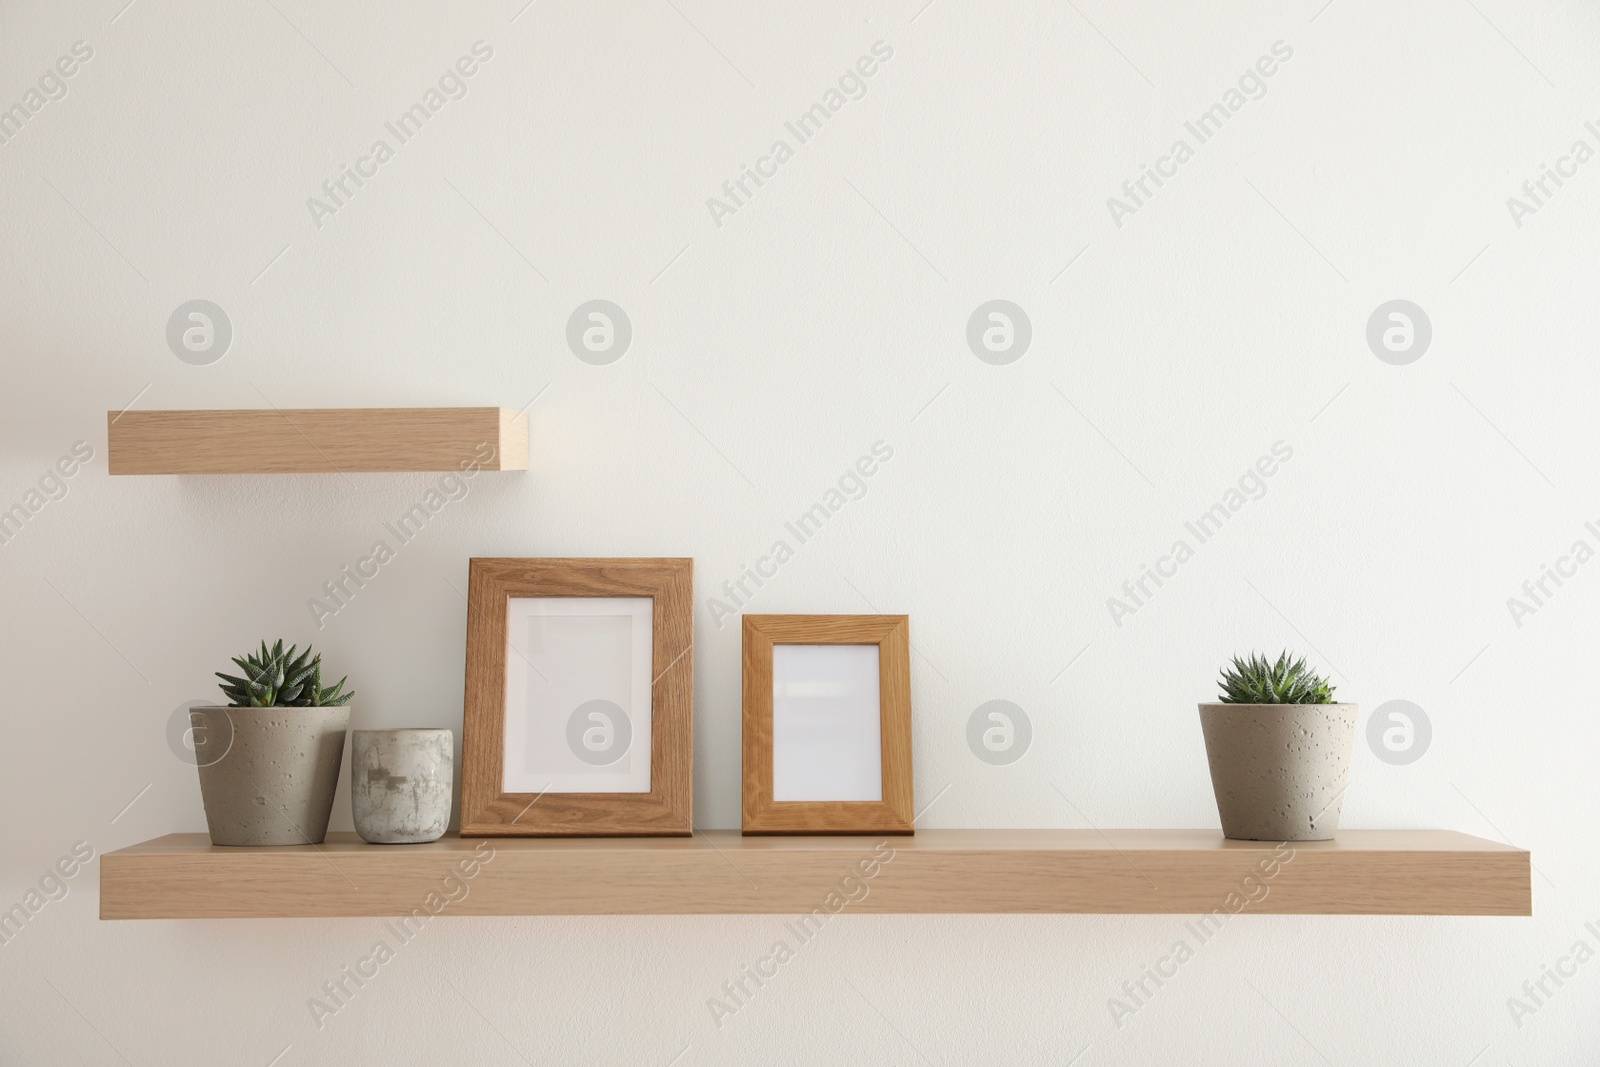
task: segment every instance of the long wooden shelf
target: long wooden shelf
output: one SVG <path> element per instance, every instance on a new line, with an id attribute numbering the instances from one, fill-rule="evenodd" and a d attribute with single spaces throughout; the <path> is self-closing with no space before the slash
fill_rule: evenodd
<path id="1" fill-rule="evenodd" d="M 108 471 L 114 475 L 396 472 L 462 471 L 469 464 L 481 470 L 526 470 L 528 461 L 528 436 L 525 416 L 504 407 L 402 408 L 188 410 L 108 412 Z"/>
<path id="2" fill-rule="evenodd" d="M 369 846 L 351 834 L 331 834 L 323 845 L 240 849 L 212 846 L 205 834 L 172 834 L 102 856 L 100 911 L 102 919 L 371 916 L 456 915 L 785 914 L 832 913 L 1068 913 L 1529 915 L 1532 909 L 1529 852 L 1463 834 L 1432 830 L 1347 830 L 1331 842 L 1284 844 L 1226 841 L 1214 830 L 922 830 L 913 837 L 743 837 L 736 831 L 703 831 L 688 838 L 444 839 L 428 845 Z"/>

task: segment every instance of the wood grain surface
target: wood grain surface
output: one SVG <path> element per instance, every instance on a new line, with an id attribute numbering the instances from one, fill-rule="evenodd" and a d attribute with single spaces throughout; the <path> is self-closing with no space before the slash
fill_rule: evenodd
<path id="1" fill-rule="evenodd" d="M 537 836 L 688 835 L 692 832 L 693 698 L 693 560 L 685 558 L 543 559 L 475 558 L 469 564 L 468 621 L 464 700 L 461 825 L 463 836 Z M 647 793 L 503 793 L 506 673 L 507 601 L 514 597 L 652 597 L 651 790 Z"/>
<path id="2" fill-rule="evenodd" d="M 744 834 L 912 834 L 915 817 L 912 766 L 909 621 L 906 615 L 743 615 L 743 739 L 742 826 Z M 773 648 L 775 644 L 876 644 L 879 648 L 882 801 L 775 801 L 773 786 Z"/>
<path id="3" fill-rule="evenodd" d="M 467 408 L 274 409 L 108 412 L 108 469 L 112 475 L 460 471 L 468 462 L 483 470 L 526 470 L 528 462 L 528 427 L 526 415 L 501 407 Z"/>
<path id="4" fill-rule="evenodd" d="M 1507 845 L 1442 830 L 1345 830 L 1333 841 L 1282 845 L 1224 840 L 1216 830 L 924 830 L 913 837 L 747 837 L 734 830 L 699 832 L 688 838 L 445 839 L 426 845 L 366 845 L 352 834 L 330 833 L 324 845 L 248 848 L 212 846 L 205 834 L 172 834 L 100 857 L 100 915 L 106 919 L 354 916 L 405 916 L 419 908 L 445 915 L 770 914 L 845 913 L 1050 913 L 1305 914 L 1530 916 L 1530 854 Z"/>

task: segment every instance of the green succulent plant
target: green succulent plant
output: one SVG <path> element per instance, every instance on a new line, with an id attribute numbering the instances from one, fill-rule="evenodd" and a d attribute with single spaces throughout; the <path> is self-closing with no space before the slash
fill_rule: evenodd
<path id="1" fill-rule="evenodd" d="M 1271 704 L 1290 705 L 1334 703 L 1333 688 L 1326 679 L 1307 666 L 1303 657 L 1291 661 L 1286 650 L 1274 661 L 1253 653 L 1246 660 L 1234 655 L 1231 668 L 1224 668 L 1219 681 L 1221 692 L 1219 701 L 1226 704 Z"/>
<path id="2" fill-rule="evenodd" d="M 308 707 L 341 706 L 350 702 L 354 691 L 342 692 L 347 676 L 331 687 L 322 686 L 320 655 L 313 656 L 310 645 L 297 656 L 297 646 L 292 646 L 285 652 L 281 638 L 269 649 L 263 639 L 259 652 L 232 658 L 245 675 L 241 677 L 215 672 L 225 682 L 219 687 L 228 698 L 230 707 Z"/>

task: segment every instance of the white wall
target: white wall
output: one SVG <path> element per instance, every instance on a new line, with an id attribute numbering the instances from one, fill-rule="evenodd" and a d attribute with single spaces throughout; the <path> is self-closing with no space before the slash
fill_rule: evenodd
<path id="1" fill-rule="evenodd" d="M 1586 564 L 1533 613 L 1513 620 L 1506 601 L 1580 539 L 1597 546 L 1595 223 L 1600 161 L 1588 161 L 1536 211 L 1515 220 L 1506 201 L 1580 139 L 1600 148 L 1599 26 L 1592 5 L 1485 0 L 1232 2 L 1142 11 L 1110 2 L 748 5 L 709 2 L 348 4 L 0 3 L 0 106 L 11 106 L 81 40 L 94 54 L 0 151 L 3 390 L 0 506 L 10 507 L 81 439 L 95 457 L 0 550 L 7 811 L 0 905 L 18 901 L 78 840 L 102 851 L 204 824 L 194 771 L 168 751 L 167 721 L 235 651 L 265 635 L 309 639 L 354 680 L 357 725 L 460 724 L 466 561 L 472 555 L 692 555 L 697 563 L 696 820 L 709 828 L 739 824 L 739 635 L 709 601 L 879 440 L 894 458 L 748 602 L 754 612 L 909 612 L 913 622 L 916 788 L 927 826 L 1215 826 L 1196 705 L 1235 650 L 1302 648 L 1364 709 L 1405 698 L 1425 708 L 1435 735 L 1421 760 L 1391 766 L 1358 740 L 1346 826 L 1454 828 L 1533 849 L 1534 919 L 1248 917 L 1202 948 L 1144 1009 L 1115 1027 L 1107 1000 L 1184 934 L 1181 917 L 843 917 L 718 1029 L 706 999 L 783 933 L 778 918 L 503 919 L 437 922 L 319 1031 L 306 1001 L 379 936 L 379 920 L 99 923 L 94 863 L 0 952 L 0 1063 L 29 1065 L 401 1062 L 857 1063 L 1082 1063 L 1576 1064 L 1600 1044 L 1600 963 L 1586 963 L 1535 1012 L 1514 1019 L 1507 1001 L 1582 940 L 1599 949 L 1593 657 L 1600 564 Z M 108 478 L 104 412 L 124 408 L 529 403 L 532 469 L 481 478 L 320 632 L 305 602 L 433 483 L 432 476 Z M 306 203 L 479 40 L 494 53 L 418 135 L 319 227 Z M 1280 440 L 1293 458 L 1144 605 L 1115 623 L 1106 603 Z M 967 749 L 967 717 L 992 698 L 1025 708 L 1035 739 L 1019 763 L 991 767 Z M 594 297 L 625 308 L 634 341 L 612 366 L 582 363 L 563 340 L 568 315 Z M 195 297 L 221 305 L 235 333 L 220 363 L 187 365 L 165 343 L 168 315 Z M 995 297 L 1026 309 L 1033 345 L 1006 367 L 980 362 L 964 340 L 968 316 Z M 1425 308 L 1434 338 L 1420 361 L 1390 366 L 1367 347 L 1368 316 L 1395 297 Z M 783 129 L 881 39 L 894 54 L 808 144 Z M 1293 53 L 1207 144 L 1184 129 L 1281 40 Z M 796 150 L 775 177 L 718 226 L 705 201 L 783 137 Z M 1118 226 L 1106 201 L 1182 137 L 1195 155 Z"/>

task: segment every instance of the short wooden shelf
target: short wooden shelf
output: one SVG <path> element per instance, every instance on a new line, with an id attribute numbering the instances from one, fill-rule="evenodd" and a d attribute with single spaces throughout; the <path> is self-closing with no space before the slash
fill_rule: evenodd
<path id="1" fill-rule="evenodd" d="M 401 472 L 461 471 L 468 463 L 482 470 L 525 470 L 529 459 L 526 416 L 502 407 L 473 408 L 393 408 L 186 410 L 108 412 L 109 472 L 114 475 Z"/>
<path id="2" fill-rule="evenodd" d="M 736 831 L 700 832 L 689 838 L 446 839 L 427 845 L 375 847 L 349 834 L 331 834 L 321 847 L 237 848 L 211 846 L 205 834 L 172 834 L 102 856 L 100 906 L 102 919 L 401 916 L 419 909 L 452 915 L 800 914 L 841 905 L 843 913 L 1227 913 L 1241 899 L 1243 914 L 1531 915 L 1530 853 L 1456 832 L 1427 830 L 1348 830 L 1333 841 L 1282 846 L 1275 874 L 1260 873 L 1279 845 L 1224 840 L 1215 830 L 922 830 L 913 837 L 743 837 Z M 474 854 L 486 858 L 469 878 L 459 872 Z"/>

